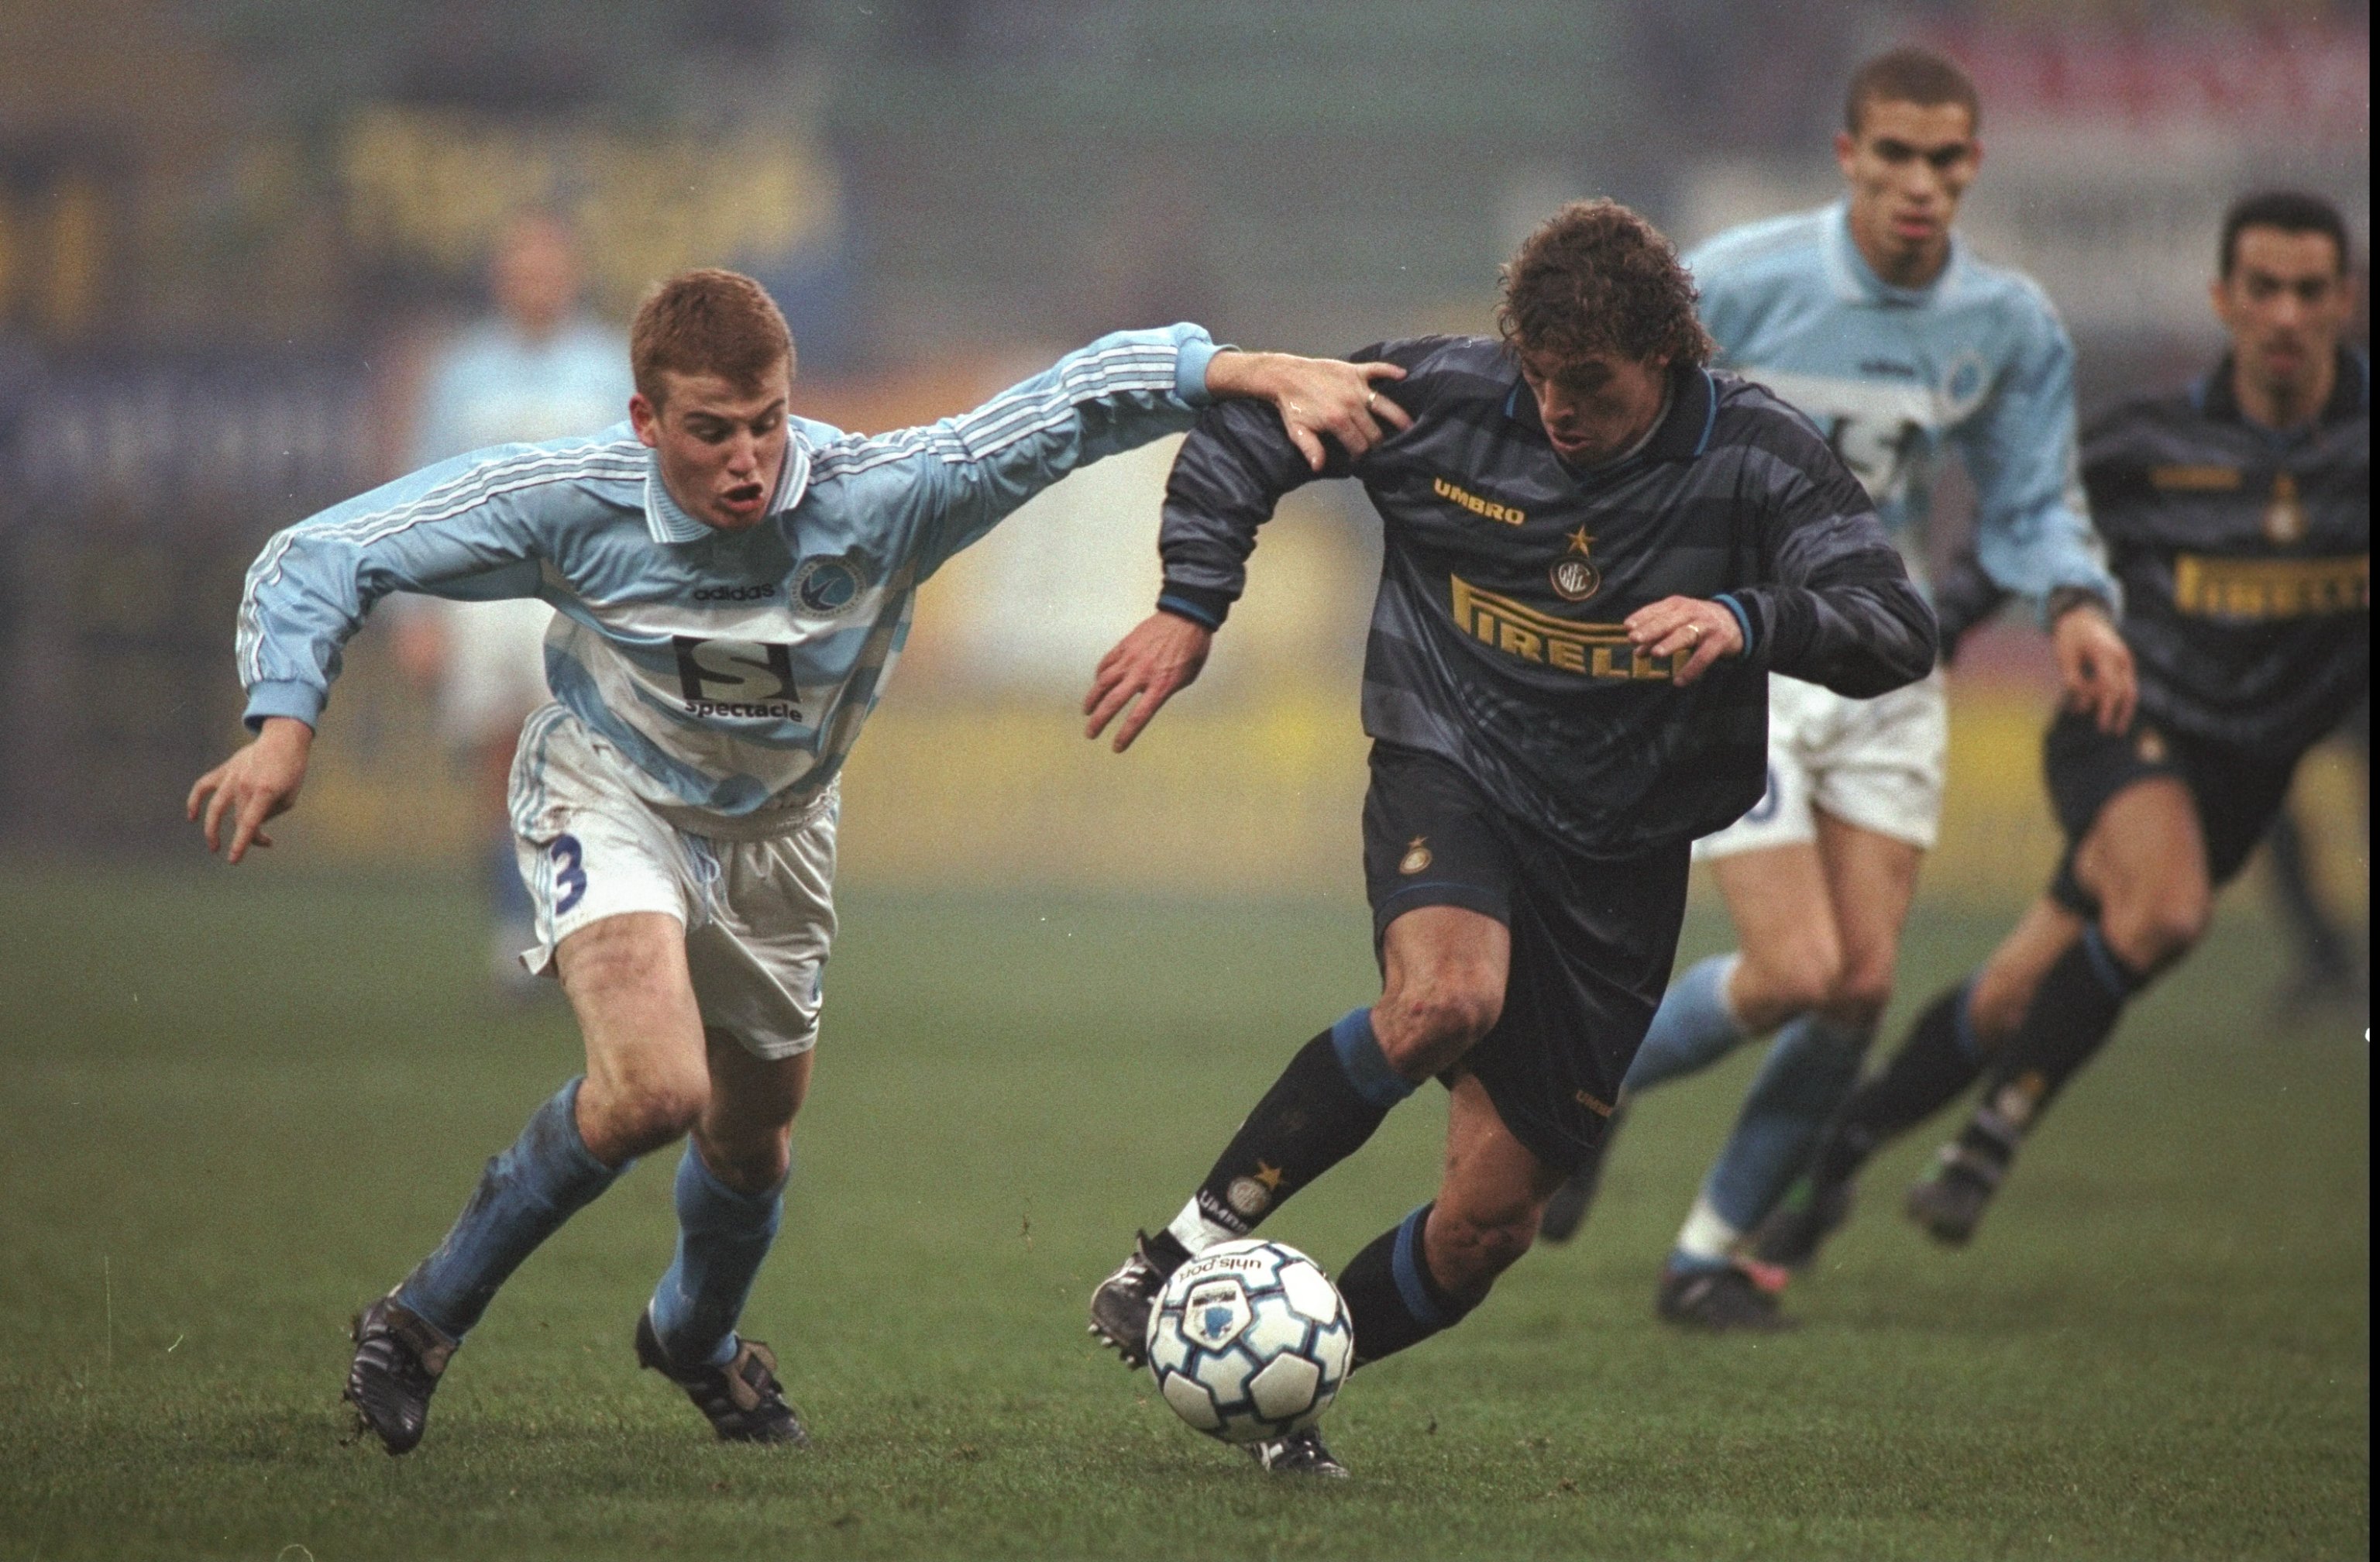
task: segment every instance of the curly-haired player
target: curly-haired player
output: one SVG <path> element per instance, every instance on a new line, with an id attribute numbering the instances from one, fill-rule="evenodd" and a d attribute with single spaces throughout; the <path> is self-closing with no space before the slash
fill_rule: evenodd
<path id="1" fill-rule="evenodd" d="M 1325 474 L 1356 477 L 1385 520 L 1385 557 L 1364 669 L 1363 717 L 1375 744 L 1364 817 L 1365 865 L 1384 989 L 1298 1049 L 1170 1226 L 1148 1236 L 1091 1299 L 1092 1330 L 1136 1362 L 1153 1296 L 1191 1252 L 1246 1234 L 1281 1202 L 1362 1146 L 1395 1104 L 1434 1076 L 1451 1094 L 1446 1163 L 1437 1197 L 1386 1230 L 1340 1271 L 1361 1365 L 1404 1348 L 1461 1320 L 1533 1241 L 1546 1197 L 1594 1151 L 1670 970 L 1682 913 L 1690 840 L 1736 819 L 1762 790 L 1769 670 L 1869 696 L 1923 678 L 1934 665 L 1935 624 L 1858 483 L 1805 421 L 1754 384 L 1708 371 L 1692 287 L 1666 239 L 1625 207 L 1602 201 L 1568 206 L 1530 237 L 1505 272 L 1501 340 L 1445 336 L 1391 343 L 1354 356 L 1400 365 L 1405 376 L 1378 388 L 1413 421 L 1369 452 L 1335 454 Z M 1157 611 L 1102 660 L 1086 704 L 1093 737 L 1120 716 L 1119 750 L 1196 674 L 1245 579 L 1245 562 L 1280 495 L 1316 475 L 1274 425 L 1222 409 L 1202 418 L 1174 464 L 1161 532 L 1165 583 Z M 1255 1447 L 1266 1468 L 1344 1474 L 1310 1431 Z"/>
<path id="2" fill-rule="evenodd" d="M 263 826 L 295 803 L 344 646 L 379 600 L 398 590 L 480 602 L 537 597 L 556 609 L 543 664 L 553 701 L 527 719 L 511 777 L 511 818 L 539 940 L 523 963 L 557 976 L 582 1029 L 588 1067 L 534 1111 L 519 1138 L 492 1159 L 444 1240 L 357 1318 L 346 1399 L 391 1455 L 419 1445 L 435 1387 L 511 1273 L 639 1157 L 686 1140 L 674 1181 L 677 1251 L 633 1331 L 637 1360 L 683 1388 L 722 1439 L 793 1446 L 808 1441 L 766 1347 L 737 1331 L 744 1305 L 774 1238 L 820 1019 L 822 971 L 837 925 L 832 892 L 842 766 L 897 658 L 922 580 L 1039 491 L 1083 465 L 1185 426 L 1212 397 L 1263 397 L 1282 440 L 1367 446 L 1381 432 L 1369 385 L 1395 370 L 1219 349 L 1196 325 L 1105 336 L 970 414 L 868 438 L 794 414 L 795 343 L 774 301 L 748 276 L 708 269 L 672 277 L 645 300 L 630 335 L 630 421 L 586 437 L 494 447 L 439 463 L 279 531 L 249 571 L 236 645 L 254 740 L 195 783 L 187 808 L 232 862 L 272 842 Z"/>

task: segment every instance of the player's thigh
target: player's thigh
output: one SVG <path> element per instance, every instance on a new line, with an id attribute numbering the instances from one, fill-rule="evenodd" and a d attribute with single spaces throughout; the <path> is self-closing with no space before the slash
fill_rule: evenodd
<path id="1" fill-rule="evenodd" d="M 1500 1007 L 1511 959 L 1511 934 L 1504 921 L 1463 907 L 1428 904 L 1402 913 L 1388 924 L 1382 938 L 1383 995 L 1390 1001 L 1421 993 L 1440 995 L 1447 1000 L 1490 1010 Z"/>
<path id="2" fill-rule="evenodd" d="M 1828 999 L 1842 970 L 1843 950 L 1826 869 L 1815 840 L 1727 855 L 1713 861 L 1710 867 L 1733 920 L 1743 960 L 1732 996 L 1740 1015 L 1753 1031 L 1764 1031 Z"/>
<path id="3" fill-rule="evenodd" d="M 1841 1002 L 1880 1008 L 1889 996 L 1901 934 L 1914 894 L 1925 850 L 1909 841 L 1836 818 L 1822 808 L 1818 811 L 1818 852 L 1827 882 L 1829 903 L 1841 950 L 1841 970 L 1837 995 Z"/>
<path id="4" fill-rule="evenodd" d="M 2133 929 L 2150 947 L 2118 951 L 2134 960 L 2171 954 L 2174 945 L 2192 942 L 2205 921 L 2212 893 L 2207 850 L 2196 800 L 2186 784 L 2176 776 L 2155 776 L 2125 787 L 2107 801 L 2077 847 L 2073 864 L 2076 880 L 2101 906 L 2101 926 L 2120 946 Z"/>
<path id="5" fill-rule="evenodd" d="M 580 1029 L 586 1050 L 589 1105 L 608 1110 L 635 1103 L 640 1115 L 664 1119 L 686 1118 L 699 1109 L 709 1091 L 704 1036 L 686 965 L 683 922 L 674 916 L 650 910 L 611 915 L 577 928 L 561 940 L 554 961 Z"/>
<path id="6" fill-rule="evenodd" d="M 1996 1048 L 2016 1031 L 2048 970 L 2071 948 L 2087 926 L 2083 916 L 2049 895 L 2036 899 L 1977 971 L 1967 999 L 1968 1016 L 1977 1041 L 1986 1049 Z"/>
<path id="7" fill-rule="evenodd" d="M 1511 1130 L 1481 1080 L 1464 1074 L 1451 1085 L 1446 1157 L 1439 1191 L 1424 1236 L 1433 1273 L 1459 1294 L 1475 1293 L 1528 1249 L 1545 1202 L 1568 1172 L 1538 1156 Z"/>

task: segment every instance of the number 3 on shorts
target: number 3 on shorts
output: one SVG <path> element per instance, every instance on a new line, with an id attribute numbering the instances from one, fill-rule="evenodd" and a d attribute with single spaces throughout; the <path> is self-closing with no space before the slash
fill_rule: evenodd
<path id="1" fill-rule="evenodd" d="M 583 848 L 576 836 L 566 833 L 557 836 L 548 850 L 557 869 L 554 877 L 554 886 L 561 896 L 554 908 L 554 916 L 565 915 L 577 904 L 587 889 L 588 881 L 583 867 Z"/>

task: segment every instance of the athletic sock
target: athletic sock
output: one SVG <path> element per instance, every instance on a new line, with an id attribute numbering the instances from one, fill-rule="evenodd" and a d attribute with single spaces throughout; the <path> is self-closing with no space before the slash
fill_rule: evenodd
<path id="1" fill-rule="evenodd" d="M 1739 952 L 1705 958 L 1688 970 L 1669 988 L 1626 1074 L 1622 1088 L 1633 1093 L 1710 1066 L 1750 1036 L 1728 998 L 1729 988 L 1742 958 Z"/>
<path id="2" fill-rule="evenodd" d="M 734 1328 L 779 1227 L 784 1179 L 762 1194 L 746 1193 L 722 1183 L 706 1165 L 690 1137 L 678 1166 L 673 1193 L 680 1227 L 674 1260 L 653 1292 L 651 1312 L 655 1333 L 668 1359 L 681 1367 L 721 1366 L 732 1360 L 739 1343 Z"/>
<path id="3" fill-rule="evenodd" d="M 505 1279 L 552 1233 L 612 1185 L 632 1162 L 608 1167 L 589 1150 L 575 1122 L 575 1103 L 583 1080 L 573 1079 L 532 1114 L 516 1141 L 488 1162 L 480 1183 L 443 1241 L 399 1285 L 398 1301 L 458 1342 L 478 1321 Z"/>
<path id="4" fill-rule="evenodd" d="M 1983 1063 L 1970 1012 L 1972 979 L 1941 994 L 1923 1013 L 1901 1045 L 1884 1068 L 1857 1088 L 1823 1142 L 1812 1167 L 1815 1179 L 1825 1184 L 1849 1181 L 1879 1148 L 1925 1120 L 1962 1093 L 1981 1075 Z"/>
<path id="5" fill-rule="evenodd" d="M 2000 1051 L 1988 1076 L 1984 1099 L 1960 1139 L 1960 1145 L 1997 1167 L 2005 1167 L 2018 1144 L 2059 1092 L 2110 1037 L 2128 1000 L 2144 985 L 2148 978 L 2125 967 L 2095 925 L 2046 971 L 2016 1032 Z"/>
<path id="6" fill-rule="evenodd" d="M 1783 1028 L 1752 1084 L 1734 1129 L 1705 1179 L 1699 1202 L 1734 1232 L 1749 1231 L 1766 1216 L 1805 1167 L 1827 1126 L 1854 1085 L 1872 1030 L 1844 1026 L 1815 1014 L 1803 1014 Z M 1692 1214 L 1679 1242 L 1680 1254 L 1707 1260 L 1707 1238 L 1688 1245 L 1697 1223 Z"/>
<path id="7" fill-rule="evenodd" d="M 1360 1366 L 1402 1350 L 1456 1324 L 1477 1304 L 1449 1294 L 1430 1270 L 1423 1234 L 1433 1204 L 1423 1205 L 1363 1249 L 1342 1271 L 1337 1285 L 1347 1305 L 1354 1332 L 1354 1362 Z"/>
<path id="8" fill-rule="evenodd" d="M 1733 1251 L 1743 1232 L 1718 1213 L 1706 1192 L 1699 1190 L 1664 1265 L 1672 1273 L 1689 1273 L 1724 1268 L 1731 1263 Z"/>
<path id="9" fill-rule="evenodd" d="M 1374 1035 L 1368 1008 L 1358 1008 L 1305 1044 L 1244 1122 L 1181 1217 L 1168 1229 L 1190 1252 L 1248 1234 L 1272 1209 L 1365 1144 L 1393 1106 L 1415 1088 L 1393 1071 Z"/>

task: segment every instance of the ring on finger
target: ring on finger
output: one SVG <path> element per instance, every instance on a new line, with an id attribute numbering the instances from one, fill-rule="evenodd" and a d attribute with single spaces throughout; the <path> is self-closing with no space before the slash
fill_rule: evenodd
<path id="1" fill-rule="evenodd" d="M 1690 646 L 1698 646 L 1702 634 L 1702 627 L 1698 624 L 1689 623 L 1686 627 Z"/>

